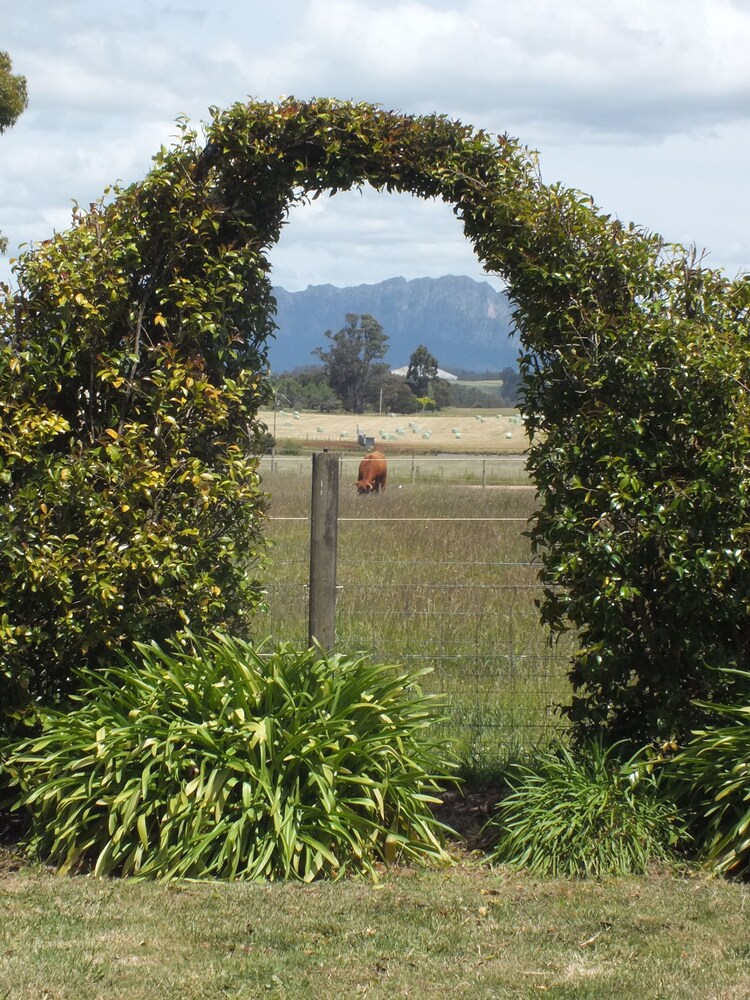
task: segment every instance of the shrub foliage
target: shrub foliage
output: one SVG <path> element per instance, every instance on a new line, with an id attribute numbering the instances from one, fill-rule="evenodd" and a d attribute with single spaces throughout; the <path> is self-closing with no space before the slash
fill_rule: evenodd
<path id="1" fill-rule="evenodd" d="M 444 752 L 430 741 L 428 729 L 437 716 L 434 701 L 416 690 L 416 676 L 360 657 L 327 656 L 318 649 L 256 649 L 241 640 L 220 636 L 192 641 L 189 650 L 176 643 L 139 646 L 139 661 L 127 659 L 97 675 L 87 672 L 72 712 L 44 712 L 42 734 L 7 747 L 3 765 L 18 790 L 17 808 L 26 807 L 32 818 L 31 845 L 37 855 L 64 870 L 90 865 L 97 876 L 114 873 L 161 877 L 300 878 L 373 870 L 374 863 L 398 857 L 447 861 L 439 842 L 441 827 L 429 809 L 439 784 L 452 770 Z"/>
<path id="2" fill-rule="evenodd" d="M 558 632 L 575 625 L 581 641 L 571 672 L 575 692 L 570 713 L 580 738 L 604 729 L 611 739 L 683 739 L 705 715 L 705 702 L 730 698 L 734 675 L 713 668 L 742 669 L 750 655 L 750 566 L 747 542 L 750 428 L 747 386 L 750 373 L 747 328 L 750 282 L 731 282 L 688 261 L 682 252 L 656 258 L 658 247 L 641 240 L 640 248 L 615 245 L 599 250 L 601 272 L 590 297 L 569 286 L 543 341 L 541 325 L 531 340 L 538 353 L 527 357 L 526 407 L 535 441 L 529 464 L 539 489 L 540 508 L 530 534 L 542 562 L 546 589 L 541 615 Z M 525 311 L 525 324 L 545 323 L 537 306 Z M 584 267 L 570 279 L 585 287 Z M 611 297 L 609 313 L 597 299 Z M 617 273 L 617 291 L 607 289 Z"/>
<path id="3" fill-rule="evenodd" d="M 192 136 L 186 132 L 180 149 L 159 155 L 156 167 L 142 184 L 118 193 L 111 204 L 80 215 L 71 230 L 25 255 L 16 268 L 19 292 L 0 301 L 0 702 L 6 710 L 22 705 L 27 697 L 54 699 L 74 684 L 72 666 L 106 663 L 119 645 L 168 636 L 188 626 L 198 630 L 222 626 L 246 633 L 250 614 L 261 596 L 254 572 L 260 549 L 262 500 L 256 468 L 254 414 L 264 398 L 263 339 L 268 331 L 267 301 L 257 292 L 247 301 L 254 273 L 245 257 L 217 243 L 216 218 L 190 177 Z"/>
<path id="4" fill-rule="evenodd" d="M 745 700 L 734 705 L 710 705 L 711 724 L 695 732 L 680 752 L 665 764 L 665 776 L 690 823 L 695 840 L 706 862 L 717 871 L 746 877 L 750 872 L 750 705 L 747 700 L 750 673 L 744 672 L 741 678 L 745 686 Z"/>
<path id="5" fill-rule="evenodd" d="M 497 833 L 496 845 L 490 854 L 491 860 L 527 869 L 542 876 L 594 877 L 645 873 L 652 864 L 674 862 L 677 842 L 686 840 L 686 833 L 675 805 L 660 795 L 657 781 L 639 754 L 624 763 L 618 757 L 621 746 L 604 747 L 600 741 L 574 751 L 563 745 L 542 757 L 534 766 L 516 765 L 517 777 L 511 780 L 511 793 L 500 802 L 489 827 Z"/>
<path id="6" fill-rule="evenodd" d="M 523 346 L 524 408 L 532 443 L 529 464 L 539 490 L 539 510 L 530 531 L 547 588 L 540 612 L 555 634 L 573 627 L 582 639 L 570 672 L 575 691 L 570 714 L 580 740 L 593 731 L 634 738 L 685 734 L 701 712 L 694 700 L 722 700 L 731 676 L 705 667 L 746 667 L 750 648 L 750 564 L 747 557 L 748 419 L 747 278 L 729 281 L 686 251 L 601 213 L 588 197 L 559 185 L 542 185 L 534 156 L 507 136 L 495 137 L 439 115 L 411 117 L 360 103 L 291 100 L 237 105 L 212 115 L 203 145 L 186 125 L 174 149 L 161 151 L 146 180 L 77 215 L 75 227 L 21 258 L 16 296 L 7 289 L 0 308 L 0 631 L 2 672 L 16 698 L 65 688 L 70 661 L 94 664 L 116 643 L 169 634 L 187 618 L 196 629 L 222 625 L 242 632 L 256 596 L 247 574 L 257 549 L 259 494 L 247 448 L 263 389 L 264 342 L 273 325 L 266 250 L 278 239 L 291 204 L 364 184 L 450 202 L 485 268 L 507 279 Z"/>

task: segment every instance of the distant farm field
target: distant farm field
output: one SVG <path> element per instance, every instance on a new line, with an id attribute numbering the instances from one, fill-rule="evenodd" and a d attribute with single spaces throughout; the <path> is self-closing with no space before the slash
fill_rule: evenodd
<path id="1" fill-rule="evenodd" d="M 459 380 L 452 384 L 469 387 L 475 387 L 484 389 L 497 390 L 501 389 L 504 383 L 499 379 L 477 380 Z"/>
<path id="2" fill-rule="evenodd" d="M 290 441 L 298 441 L 308 445 L 356 445 L 359 433 L 373 438 L 376 446 L 401 451 L 423 452 L 428 451 L 487 453 L 492 454 L 517 454 L 526 451 L 527 441 L 521 418 L 515 409 L 487 409 L 437 411 L 410 415 L 370 414 L 319 414 L 291 410 L 262 411 L 259 415 L 279 444 Z"/>

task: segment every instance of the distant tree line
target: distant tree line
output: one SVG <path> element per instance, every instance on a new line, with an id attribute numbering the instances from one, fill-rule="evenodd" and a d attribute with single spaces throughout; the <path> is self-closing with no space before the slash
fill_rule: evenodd
<path id="1" fill-rule="evenodd" d="M 468 381 L 477 383 L 496 382 L 498 386 L 482 385 L 481 388 L 470 385 L 450 383 L 451 405 L 462 407 L 485 407 L 489 406 L 508 407 L 518 406 L 520 402 L 521 377 L 518 370 L 510 367 L 506 367 L 499 371 L 493 372 L 475 373 L 459 370 L 453 372 L 463 383 Z"/>
<path id="2" fill-rule="evenodd" d="M 494 382 L 498 385 L 469 386 L 450 382 L 438 376 L 438 362 L 425 345 L 419 345 L 411 355 L 405 376 L 393 375 L 389 365 L 381 360 L 386 355 L 389 338 L 378 321 L 370 315 L 348 313 L 345 317 L 345 326 L 335 333 L 328 329 L 324 335 L 329 342 L 327 347 L 319 347 L 313 353 L 323 364 L 302 366 L 272 378 L 275 394 L 291 407 L 331 412 L 342 409 L 359 414 L 368 410 L 389 411 L 407 414 L 426 409 L 441 409 L 451 406 L 470 407 L 517 406 L 520 376 L 517 370 L 508 367 L 501 371 L 479 373 L 460 370 L 453 372 L 461 381 Z"/>

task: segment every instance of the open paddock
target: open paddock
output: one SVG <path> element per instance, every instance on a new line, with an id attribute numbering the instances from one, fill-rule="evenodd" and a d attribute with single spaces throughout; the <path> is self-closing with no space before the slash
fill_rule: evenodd
<path id="1" fill-rule="evenodd" d="M 308 445 L 327 445 L 356 446 L 359 433 L 372 438 L 376 447 L 391 448 L 399 451 L 428 452 L 445 451 L 493 454 L 522 454 L 527 448 L 527 439 L 521 418 L 516 410 L 505 409 L 465 410 L 455 411 L 435 411 L 409 415 L 389 414 L 323 414 L 289 410 L 261 411 L 258 417 L 268 428 L 279 445 L 293 440 Z"/>
<path id="2" fill-rule="evenodd" d="M 381 496 L 361 496 L 347 486 L 355 459 L 344 459 L 338 512 L 337 645 L 342 651 L 367 651 L 380 660 L 430 669 L 423 686 L 446 697 L 450 711 L 445 733 L 461 744 L 461 753 L 478 763 L 500 755 L 508 744 L 547 742 L 564 725 L 555 707 L 569 698 L 567 671 L 571 641 L 550 646 L 534 603 L 542 594 L 524 530 L 534 507 L 534 491 L 527 482 L 482 489 L 478 483 L 451 476 L 444 484 L 418 473 L 413 482 L 410 461 L 391 463 L 388 489 Z M 266 572 L 267 610 L 257 617 L 258 633 L 302 643 L 307 635 L 311 477 L 311 459 L 294 458 L 297 467 L 264 471 L 264 485 L 269 494 L 270 563 Z"/>

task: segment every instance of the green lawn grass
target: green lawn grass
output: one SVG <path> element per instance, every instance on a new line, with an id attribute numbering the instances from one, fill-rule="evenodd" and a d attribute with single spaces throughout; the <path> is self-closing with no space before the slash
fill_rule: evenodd
<path id="1" fill-rule="evenodd" d="M 17 1000 L 206 1000 L 226 997 L 313 1000 L 360 997 L 435 1000 L 449 998 L 554 998 L 558 1000 L 736 1000 L 750 996 L 750 888 L 718 880 L 658 876 L 595 882 L 544 881 L 484 867 L 465 859 L 453 869 L 433 871 L 392 870 L 377 885 L 364 879 L 311 884 L 142 883 L 81 877 L 60 879 L 38 871 L 0 874 L 0 996 Z"/>

